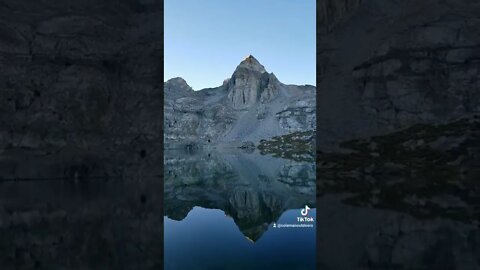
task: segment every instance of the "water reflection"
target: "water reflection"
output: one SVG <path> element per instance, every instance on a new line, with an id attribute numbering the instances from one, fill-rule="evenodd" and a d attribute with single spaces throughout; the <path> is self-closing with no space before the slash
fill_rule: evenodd
<path id="1" fill-rule="evenodd" d="M 77 182 L 71 179 L 32 179 L 28 181 L 0 181 L 0 269 L 161 269 L 163 263 L 162 212 L 162 198 L 158 195 L 162 188 L 162 181 L 158 178 L 144 178 L 140 181 L 129 179 L 83 179 Z"/>
<path id="2" fill-rule="evenodd" d="M 361 269 L 365 270 L 376 269 L 480 269 L 480 231 L 478 223 L 465 222 L 442 218 L 418 218 L 408 214 L 395 211 L 370 207 L 360 207 L 352 205 L 347 201 L 351 194 L 329 194 L 319 198 L 317 211 L 318 227 L 318 236 L 317 254 L 319 269 Z"/>
<path id="3" fill-rule="evenodd" d="M 315 228 L 291 228 L 280 229 L 271 227 L 273 222 L 281 222 L 296 223 L 302 207 L 309 204 L 313 208 L 315 204 L 315 165 L 307 162 L 298 162 L 252 153 L 198 153 L 194 155 L 177 152 L 165 152 L 165 163 L 164 205 L 165 213 L 165 265 L 167 269 L 274 269 L 315 269 Z M 182 258 L 183 254 L 190 254 L 188 258 Z"/>
<path id="4" fill-rule="evenodd" d="M 342 168 L 335 168 L 331 163 L 326 166 L 321 162 L 319 167 L 317 219 L 322 221 L 318 223 L 318 244 L 317 248 L 319 269 L 480 269 L 480 215 L 478 186 L 478 178 L 470 177 L 477 169 L 469 167 L 463 175 L 450 174 L 442 175 L 442 166 L 428 168 L 420 164 L 416 164 L 423 174 L 407 166 L 402 167 L 385 162 L 386 158 L 372 163 L 365 159 L 357 159 L 349 157 L 348 163 L 336 156 L 336 164 L 341 164 Z M 358 167 L 352 166 L 352 162 L 358 162 Z"/>

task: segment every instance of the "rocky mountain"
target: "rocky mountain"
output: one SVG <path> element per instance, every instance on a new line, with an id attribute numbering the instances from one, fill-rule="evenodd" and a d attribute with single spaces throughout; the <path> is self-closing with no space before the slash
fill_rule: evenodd
<path id="1" fill-rule="evenodd" d="M 308 85 L 300 86 L 282 84 L 273 73 L 268 73 L 263 65 L 254 57 L 250 55 L 239 64 L 230 78 L 224 81 L 221 86 L 195 91 L 181 78 L 174 78 L 164 83 L 164 102 L 165 114 L 164 118 L 165 136 L 165 144 L 167 148 L 226 146 L 241 146 L 248 142 L 256 144 L 261 140 L 292 133 L 298 131 L 314 131 L 316 122 L 315 107 L 316 87 Z"/>
<path id="2" fill-rule="evenodd" d="M 153 154 L 153 149 L 162 149 L 162 133 L 163 95 L 161 90 L 162 44 L 163 31 L 161 19 L 163 2 L 154 0 L 88 1 L 48 1 L 4 0 L 0 5 L 0 165 L 2 171 L 0 178 L 9 179 L 18 178 L 59 177 L 74 175 L 81 177 L 95 177 L 103 175 L 120 175 L 127 164 L 142 166 Z M 116 167 L 100 173 L 99 164 Z"/>
<path id="3" fill-rule="evenodd" d="M 420 1 L 373 0 L 355 1 L 322 0 L 318 6 L 321 25 L 317 41 L 318 76 L 317 131 L 317 217 L 319 221 L 317 256 L 319 269 L 479 269 L 479 205 L 480 123 L 480 95 L 479 21 L 480 6 L 479 2 L 466 0 Z"/>

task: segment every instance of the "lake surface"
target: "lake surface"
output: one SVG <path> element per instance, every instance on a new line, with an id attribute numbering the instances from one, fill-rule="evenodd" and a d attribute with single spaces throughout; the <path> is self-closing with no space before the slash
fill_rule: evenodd
<path id="1" fill-rule="evenodd" d="M 26 162 L 24 157 L 16 163 L 0 161 L 0 260 L 0 269 L 157 269 L 181 265 L 179 269 L 286 269 L 313 269 L 313 263 L 321 270 L 378 269 L 480 269 L 480 207 L 478 177 L 432 181 L 417 176 L 377 175 L 356 179 L 348 175 L 329 175 L 318 169 L 319 178 L 315 186 L 315 165 L 308 163 L 301 163 L 255 154 L 216 154 L 212 152 L 204 155 L 166 155 L 164 180 L 148 170 L 132 167 L 131 171 L 140 172 L 139 177 L 94 177 L 102 174 L 93 174 L 74 180 L 63 175 L 72 166 L 60 159 L 51 160 L 52 166 L 45 166 L 46 159 L 42 157 L 40 162 Z M 312 208 L 309 215 L 317 217 L 316 229 L 273 228 L 273 223 L 290 223 L 291 218 L 296 218 L 306 203 Z M 111 166 L 111 162 L 104 164 L 97 162 L 98 167 Z M 151 162 L 152 167 L 158 168 L 158 162 Z"/>
<path id="2" fill-rule="evenodd" d="M 80 181 L 69 179 L 56 179 L 52 177 L 47 179 L 34 179 L 23 181 L 0 181 L 0 269 L 161 269 L 163 262 L 163 253 L 162 198 L 161 194 L 162 182 L 160 178 L 124 179 L 84 179 Z"/>
<path id="3" fill-rule="evenodd" d="M 253 153 L 199 153 L 190 155 L 179 152 L 166 152 L 165 159 L 164 240 L 165 269 L 190 269 L 195 270 L 214 269 L 316 269 L 316 252 L 315 167 L 313 163 L 291 161 Z M 297 218 L 302 217 L 301 211 L 307 205 L 311 208 L 307 216 L 314 219 L 314 222 L 299 222 Z M 312 227 L 280 227 L 285 224 L 302 225 Z"/>

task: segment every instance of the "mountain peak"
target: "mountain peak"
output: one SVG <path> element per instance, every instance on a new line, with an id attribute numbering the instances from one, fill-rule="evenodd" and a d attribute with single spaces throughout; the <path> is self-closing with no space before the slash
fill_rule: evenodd
<path id="1" fill-rule="evenodd" d="M 266 103 L 274 99 L 278 96 L 280 83 L 273 73 L 268 73 L 255 57 L 248 55 L 237 67 L 230 80 L 224 83 L 228 92 L 228 98 L 232 103 L 234 108 L 246 108 L 259 102 Z"/>
<path id="2" fill-rule="evenodd" d="M 181 77 L 175 77 L 173 78 L 172 78 L 166 81 L 168 82 L 165 83 L 174 83 L 187 84 L 187 82 Z"/>
<path id="3" fill-rule="evenodd" d="M 183 78 L 179 77 L 174 77 L 176 78 L 172 78 L 165 82 L 164 87 L 166 91 L 177 91 L 184 92 L 193 91 L 193 90 L 187 83 Z"/>
<path id="4" fill-rule="evenodd" d="M 263 65 L 261 65 L 259 61 L 252 55 L 248 55 L 237 67 L 237 69 L 240 68 L 245 68 L 250 70 L 255 71 L 262 73 L 266 72 L 266 71 Z"/>
<path id="5" fill-rule="evenodd" d="M 254 56 L 250 54 L 251 55 L 249 55 L 243 60 L 248 61 L 257 61 L 258 63 L 258 61 Z"/>

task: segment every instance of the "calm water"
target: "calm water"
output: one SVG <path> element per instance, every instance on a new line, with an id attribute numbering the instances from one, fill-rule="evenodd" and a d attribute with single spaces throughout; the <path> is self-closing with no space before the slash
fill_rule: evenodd
<path id="1" fill-rule="evenodd" d="M 296 218 L 302 217 L 300 211 L 306 205 L 315 207 L 315 164 L 290 161 L 252 153 L 248 154 L 239 153 L 229 154 L 207 153 L 192 155 L 185 155 L 181 153 L 167 152 L 165 159 L 165 196 L 164 239 L 165 269 L 281 269 L 316 269 L 316 222 L 310 223 L 314 227 L 292 228 L 278 228 L 283 224 L 300 224 Z M 316 210 L 311 208 L 307 216 L 316 219 Z"/>
<path id="2" fill-rule="evenodd" d="M 430 182 L 418 177 L 379 175 L 361 179 L 332 177 L 318 179 L 318 198 L 315 200 L 315 165 L 307 163 L 301 163 L 253 154 L 222 154 L 207 153 L 203 155 L 166 155 L 165 177 L 86 178 L 77 181 L 59 178 L 65 170 L 57 168 L 57 160 L 51 170 L 41 164 L 27 166 L 24 160 L 16 166 L 1 161 L 0 184 L 0 269 L 161 269 L 163 265 L 175 269 L 312 269 L 315 263 L 321 270 L 358 269 L 366 270 L 389 269 L 480 269 L 480 229 L 478 177 L 446 181 L 443 187 L 441 181 Z M 303 229 L 273 228 L 273 223 L 289 223 L 306 204 L 313 208 L 317 201 L 316 210 L 308 214 L 317 218 L 316 229 Z M 32 178 L 27 181 L 6 180 L 15 168 L 18 178 Z M 449 185 L 459 186 L 453 194 Z"/>
<path id="3" fill-rule="evenodd" d="M 76 182 L 70 179 L 60 180 L 47 179 L 26 181 L 0 181 L 0 269 L 161 269 L 163 261 L 162 197 L 158 195 L 162 188 L 161 178 L 144 178 L 140 180 L 134 179 L 86 179 Z"/>

